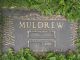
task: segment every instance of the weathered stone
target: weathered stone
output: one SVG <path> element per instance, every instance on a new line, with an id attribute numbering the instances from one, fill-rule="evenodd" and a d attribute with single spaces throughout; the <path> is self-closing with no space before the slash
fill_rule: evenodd
<path id="1" fill-rule="evenodd" d="M 72 25 L 73 23 L 68 22 L 64 17 L 59 15 L 57 16 L 53 15 L 55 16 L 44 16 L 40 15 L 36 12 L 32 12 L 21 10 L 4 10 L 3 13 L 4 11 L 4 16 L 8 17 L 4 19 L 6 20 L 6 22 L 4 32 L 4 49 L 6 49 L 10 47 L 13 47 L 16 51 L 20 49 L 21 48 L 27 47 L 34 51 L 35 52 L 39 52 L 54 51 L 65 51 L 69 49 L 70 49 L 74 50 L 75 48 L 75 44 L 73 43 L 75 36 L 73 34 L 74 31 L 72 29 L 73 26 Z"/>

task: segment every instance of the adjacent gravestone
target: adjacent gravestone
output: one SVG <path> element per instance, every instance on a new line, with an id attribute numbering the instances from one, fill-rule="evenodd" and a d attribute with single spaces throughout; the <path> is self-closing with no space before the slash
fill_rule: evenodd
<path id="1" fill-rule="evenodd" d="M 55 51 L 65 51 L 69 49 L 70 49 L 74 50 L 75 48 L 75 46 L 73 42 L 74 42 L 75 34 L 74 35 L 75 31 L 73 30 L 74 24 L 67 21 L 66 20 L 64 17 L 60 16 L 43 16 L 34 11 L 33 12 L 24 10 L 4 10 L 3 13 L 5 17 L 4 21 L 5 19 L 4 33 L 4 37 L 3 46 L 4 46 L 3 48 L 4 50 L 10 48 L 8 47 L 13 47 L 16 51 L 20 49 L 20 48 L 24 48 L 27 47 L 31 49 L 32 51 L 37 52 Z"/>

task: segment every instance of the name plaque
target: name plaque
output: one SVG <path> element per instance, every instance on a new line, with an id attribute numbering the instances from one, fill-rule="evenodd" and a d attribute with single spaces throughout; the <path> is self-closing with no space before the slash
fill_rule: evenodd
<path id="1" fill-rule="evenodd" d="M 10 48 L 8 47 L 13 47 L 16 51 L 20 49 L 21 48 L 26 48 L 26 47 L 31 49 L 31 50 L 35 52 L 39 52 L 54 51 L 67 51 L 69 49 L 74 49 L 75 46 L 73 42 L 74 42 L 73 36 L 74 37 L 72 29 L 73 25 L 73 23 L 71 23 L 63 19 L 48 19 L 44 18 L 41 16 L 32 15 L 32 16 L 29 14 L 25 13 L 25 11 L 16 11 L 19 13 L 15 13 L 15 11 L 11 12 L 13 11 L 8 12 L 10 11 L 4 11 L 5 13 L 4 12 L 5 19 L 4 34 L 4 40 L 3 42 L 4 48 L 3 48 L 4 50 Z M 33 12 L 32 14 L 34 14 Z M 22 12 L 24 13 L 21 13 Z M 26 15 L 23 15 L 24 14 Z"/>

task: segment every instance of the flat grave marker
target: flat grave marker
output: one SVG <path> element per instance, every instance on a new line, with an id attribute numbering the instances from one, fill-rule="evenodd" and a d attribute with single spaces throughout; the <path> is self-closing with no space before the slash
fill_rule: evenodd
<path id="1" fill-rule="evenodd" d="M 4 50 L 10 48 L 8 47 L 12 47 L 17 51 L 21 48 L 25 48 L 27 47 L 31 49 L 32 51 L 37 52 L 55 51 L 68 51 L 66 50 L 70 49 L 74 50 L 75 48 L 75 46 L 73 42 L 74 40 L 75 35 L 73 35 L 73 32 L 75 31 L 72 31 L 73 23 L 71 23 L 67 21 L 63 18 L 56 18 L 56 20 L 54 16 L 54 18 L 52 17 L 47 18 L 47 17 L 39 15 L 38 13 L 29 12 L 22 10 L 4 10 L 3 13 L 5 17 L 4 35 L 4 39 L 3 43 L 4 41 L 3 46 L 4 46 L 3 48 Z"/>

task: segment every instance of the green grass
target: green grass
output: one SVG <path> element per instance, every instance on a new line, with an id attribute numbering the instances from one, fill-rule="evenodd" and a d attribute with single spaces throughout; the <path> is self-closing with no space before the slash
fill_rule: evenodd
<path id="1" fill-rule="evenodd" d="M 29 49 L 25 48 L 26 49 L 21 49 L 17 52 L 15 53 L 13 49 L 9 49 L 8 52 L 4 53 L 2 56 L 2 60 L 80 60 L 80 54 L 79 53 L 75 53 L 75 52 L 69 50 L 69 51 L 65 53 L 67 54 L 59 53 L 51 52 L 47 52 L 47 53 L 42 55 L 38 54 L 36 55 L 31 51 Z M 33 56 L 33 54 L 34 54 L 34 55 Z"/>
<path id="2" fill-rule="evenodd" d="M 0 6 L 3 7 L 9 8 L 12 7 L 19 8 L 32 9 L 36 10 L 40 12 L 42 13 L 40 14 L 49 15 L 61 15 L 65 16 L 68 20 L 72 21 L 76 21 L 80 19 L 80 0 L 0 0 Z"/>

